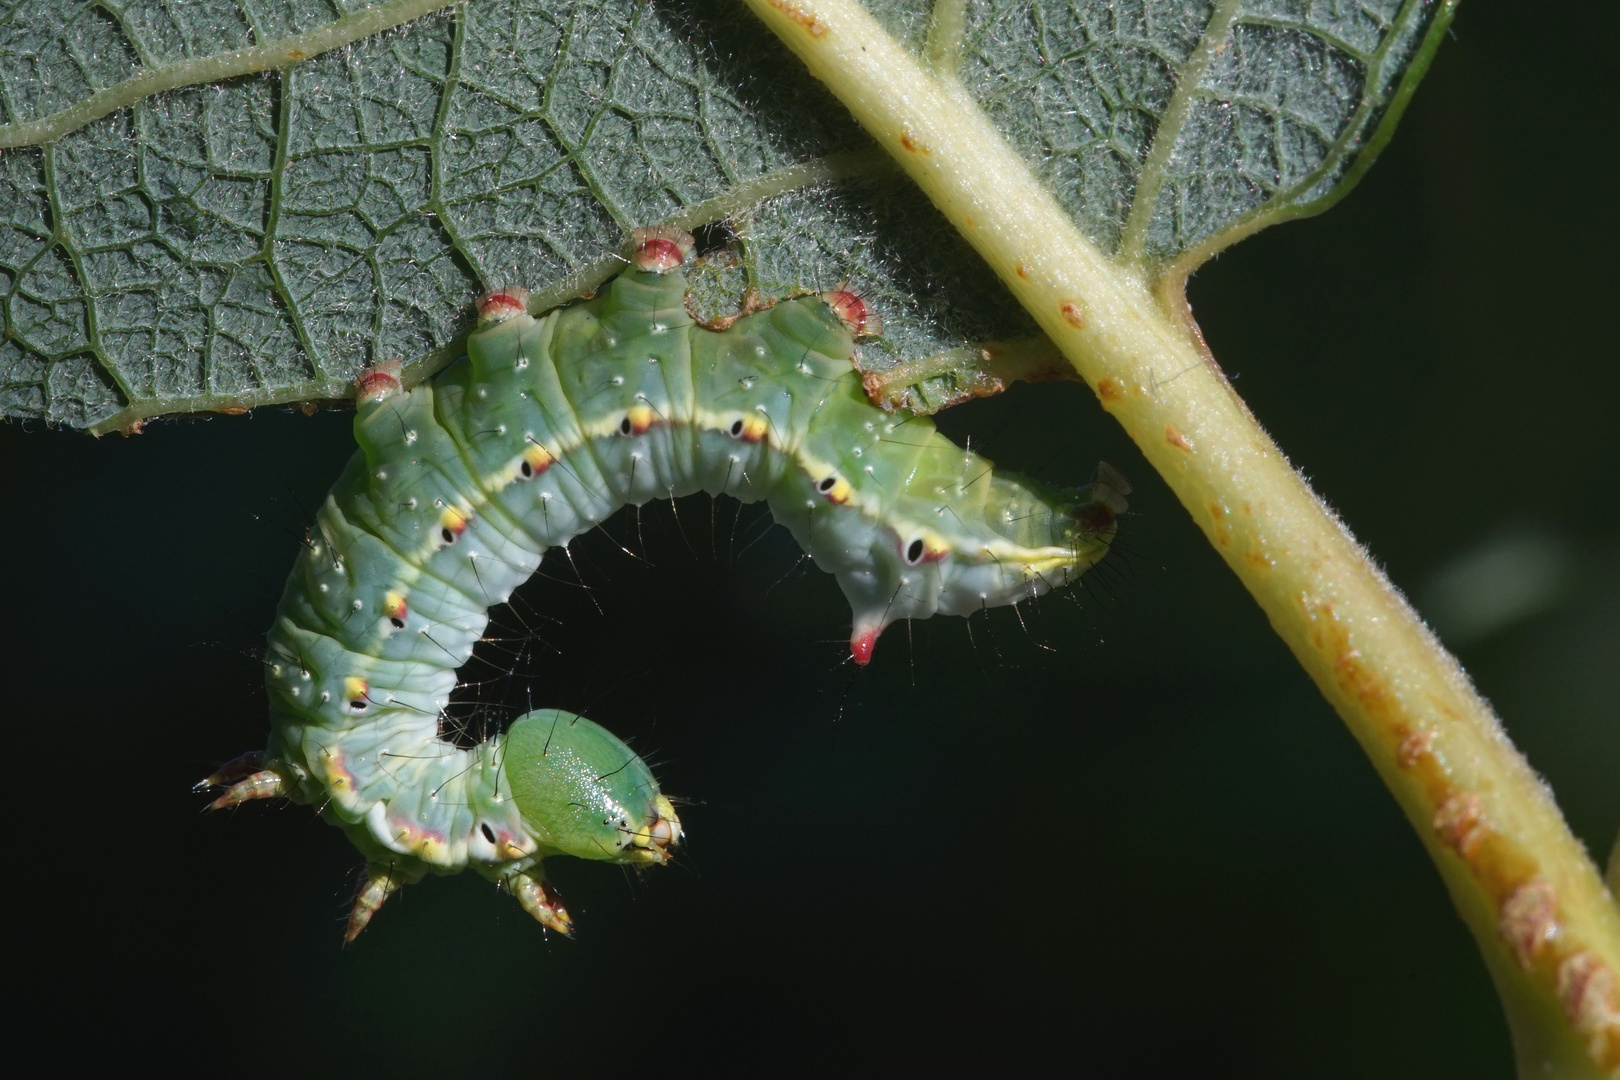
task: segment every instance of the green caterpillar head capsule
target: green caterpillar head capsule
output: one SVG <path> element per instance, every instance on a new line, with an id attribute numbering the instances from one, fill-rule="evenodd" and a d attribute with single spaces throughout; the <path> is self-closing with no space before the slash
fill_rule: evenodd
<path id="1" fill-rule="evenodd" d="M 558 710 L 540 710 L 523 715 L 506 733 L 503 780 L 523 819 L 539 843 L 552 852 L 584 858 L 634 864 L 663 863 L 683 832 L 669 799 L 662 795 L 646 763 L 612 733 L 581 716 Z"/>

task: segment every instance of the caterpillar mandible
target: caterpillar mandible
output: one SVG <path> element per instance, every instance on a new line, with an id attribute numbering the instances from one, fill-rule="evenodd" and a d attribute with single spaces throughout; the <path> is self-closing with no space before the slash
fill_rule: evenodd
<path id="1" fill-rule="evenodd" d="M 928 417 L 873 406 L 854 365 L 857 337 L 878 331 L 861 298 L 840 289 L 700 324 L 687 312 L 684 270 L 693 239 L 677 229 L 637 230 L 629 265 L 593 297 L 531 318 L 522 289 L 485 294 L 464 360 L 407 393 L 394 366 L 369 369 L 357 380 L 356 453 L 323 504 L 282 596 L 265 657 L 272 730 L 267 750 L 238 757 L 198 786 L 225 786 L 212 809 L 275 796 L 312 805 L 349 836 L 368 864 L 347 922 L 351 942 L 392 892 L 427 875 L 473 870 L 502 885 L 543 925 L 567 934 L 573 923 L 543 875 L 542 860 L 557 853 L 642 866 L 664 862 L 683 834 L 680 820 L 644 762 L 616 737 L 587 719 L 554 710 L 532 711 L 477 746 L 463 748 L 440 736 L 443 712 L 493 608 L 536 571 L 546 550 L 593 528 L 621 507 L 703 491 L 766 503 L 820 567 L 834 574 L 853 608 L 852 659 L 865 665 L 882 630 L 895 621 L 1011 604 L 1065 583 L 1105 555 L 1130 488 L 1105 464 L 1092 484 L 1064 491 L 1004 473 L 938 434 Z"/>

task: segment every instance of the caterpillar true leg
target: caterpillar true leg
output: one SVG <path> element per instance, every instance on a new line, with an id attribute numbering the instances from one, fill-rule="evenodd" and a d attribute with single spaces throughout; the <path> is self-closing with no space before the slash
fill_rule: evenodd
<path id="1" fill-rule="evenodd" d="M 270 770 L 261 770 L 231 784 L 224 793 L 211 802 L 206 809 L 212 811 L 233 807 L 250 800 L 283 797 L 287 792 L 287 787 L 279 774 Z"/>
<path id="2" fill-rule="evenodd" d="M 343 944 L 352 945 L 371 918 L 389 897 L 394 895 L 404 883 L 394 875 L 392 868 L 385 866 L 367 866 L 366 875 L 354 893 L 354 904 L 349 910 L 349 924 L 343 929 Z"/>
<path id="3" fill-rule="evenodd" d="M 544 880 L 527 870 L 514 870 L 502 882 L 518 901 L 521 907 L 544 926 L 565 935 L 572 935 L 573 922 L 563 905 Z"/>
<path id="4" fill-rule="evenodd" d="M 266 767 L 267 759 L 264 751 L 252 751 L 240 755 L 197 783 L 193 789 L 200 791 L 224 786 L 226 790 L 204 809 L 214 811 L 236 806 L 249 800 L 282 797 L 287 793 L 286 785 L 279 773 Z"/>
<path id="5" fill-rule="evenodd" d="M 543 553 L 599 525 L 620 507 L 702 491 L 766 503 L 819 566 L 835 575 L 852 608 L 851 657 L 867 664 L 883 630 L 897 620 L 956 615 L 1036 597 L 1104 557 L 1130 487 L 1105 465 L 1090 486 L 1061 490 L 1005 473 L 941 437 L 924 415 L 873 406 L 853 364 L 856 336 L 878 332 L 878 318 L 847 288 L 766 305 L 750 299 L 738 315 L 701 326 L 689 316 L 683 270 L 693 239 L 677 229 L 640 230 L 627 268 L 592 298 L 534 318 L 521 288 L 484 295 L 465 359 L 407 394 L 396 363 L 369 368 L 356 382 L 356 454 L 325 501 L 286 587 L 268 641 L 266 668 L 273 730 L 267 750 L 226 765 L 204 783 L 229 786 L 214 807 L 280 795 L 312 805 L 350 837 L 368 865 L 345 932 L 352 941 L 394 891 L 425 876 L 471 869 L 506 888 L 543 925 L 567 934 L 573 922 L 543 876 L 543 860 L 561 854 L 640 867 L 664 862 L 683 834 L 680 821 L 643 761 L 611 733 L 573 713 L 538 709 L 472 747 L 441 738 L 442 718 L 489 614 L 538 569 Z"/>
<path id="6" fill-rule="evenodd" d="M 221 766 L 214 772 L 197 783 L 193 789 L 199 791 L 214 787 L 228 785 L 262 770 L 265 766 L 266 757 L 264 751 L 251 751 L 242 754 Z"/>

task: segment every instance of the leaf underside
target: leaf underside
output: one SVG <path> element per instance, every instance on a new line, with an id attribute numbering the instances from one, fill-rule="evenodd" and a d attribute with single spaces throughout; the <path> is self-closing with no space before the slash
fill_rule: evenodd
<path id="1" fill-rule="evenodd" d="M 279 68 L 147 94 L 125 81 L 155 71 L 182 83 L 221 54 L 315 34 L 366 5 L 179 0 L 89 4 L 21 0 L 0 9 L 0 412 L 69 426 L 107 429 L 144 416 L 340 397 L 361 366 L 392 357 L 433 368 L 454 357 L 475 293 L 496 284 L 554 288 L 600 267 L 631 227 L 692 216 L 721 203 L 740 241 L 713 251 L 693 278 L 700 306 L 720 313 L 749 286 L 772 298 L 848 282 L 884 315 L 886 337 L 866 357 L 878 369 L 1035 331 L 999 283 L 903 178 L 883 166 L 843 111 L 763 29 L 727 0 L 474 1 Z M 1222 245 L 1270 221 L 1319 209 L 1347 189 L 1382 141 L 1446 14 L 1433 0 L 1147 0 L 973 0 L 936 25 L 931 5 L 881 0 L 873 14 L 919 54 L 941 55 L 1099 248 L 1155 273 L 1183 273 Z M 27 131 L 102 90 L 120 106 L 42 142 Z M 835 178 L 794 167 L 845 160 Z"/>

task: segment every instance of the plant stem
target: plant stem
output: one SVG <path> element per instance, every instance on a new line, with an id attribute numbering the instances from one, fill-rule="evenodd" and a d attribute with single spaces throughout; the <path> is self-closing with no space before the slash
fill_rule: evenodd
<path id="1" fill-rule="evenodd" d="M 958 84 L 933 77 L 853 0 L 746 0 L 750 7 L 808 65 L 966 237 L 1026 307 L 1165 479 L 1351 730 L 1414 825 L 1484 954 L 1509 1016 L 1522 1074 L 1620 1078 L 1620 913 L 1550 796 L 1456 663 L 1264 432 L 1178 314 L 1154 299 L 1143 267 L 1112 261 L 1090 243 Z"/>

